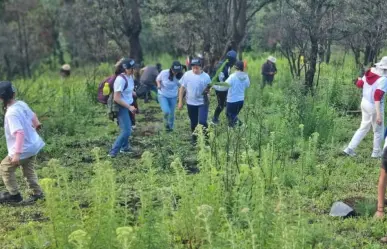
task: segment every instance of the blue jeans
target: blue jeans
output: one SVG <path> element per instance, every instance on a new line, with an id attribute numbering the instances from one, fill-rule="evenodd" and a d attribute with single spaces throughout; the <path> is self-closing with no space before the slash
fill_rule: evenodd
<path id="1" fill-rule="evenodd" d="M 238 121 L 238 117 L 237 117 L 239 113 L 243 107 L 244 103 L 244 101 L 238 101 L 240 102 L 230 103 L 228 101 L 227 106 L 227 115 L 229 127 L 234 127 L 235 125 Z"/>
<path id="2" fill-rule="evenodd" d="M 189 105 L 187 104 L 188 113 L 191 123 L 191 131 L 194 132 L 198 124 L 200 124 L 204 126 L 206 129 L 208 126 L 207 121 L 209 109 L 209 105 L 203 105 L 197 106 Z"/>
<path id="3" fill-rule="evenodd" d="M 118 122 L 120 129 L 120 134 L 117 138 L 111 149 L 110 154 L 113 155 L 117 155 L 121 149 L 126 150 L 130 148 L 129 145 L 129 138 L 131 134 L 131 126 L 132 126 L 128 108 L 120 107 L 119 110 L 117 117 Z"/>
<path id="4" fill-rule="evenodd" d="M 168 98 L 162 95 L 159 95 L 158 98 L 159 103 L 163 113 L 164 113 L 164 121 L 167 126 L 168 129 L 172 129 L 174 128 L 175 110 L 177 102 L 177 98 L 178 97 Z"/>

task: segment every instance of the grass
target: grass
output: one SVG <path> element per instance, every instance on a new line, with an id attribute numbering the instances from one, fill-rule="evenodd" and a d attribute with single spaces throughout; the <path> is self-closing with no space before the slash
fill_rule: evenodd
<path id="1" fill-rule="evenodd" d="M 48 72 L 32 81 L 15 82 L 21 96 L 40 116 L 44 125 L 42 135 L 48 145 L 35 161 L 39 176 L 47 196 L 46 202 L 26 207 L 0 207 L 0 243 L 3 248 L 221 248 L 383 248 L 378 239 L 386 233 L 385 223 L 372 218 L 376 200 L 376 185 L 380 162 L 371 158 L 371 134 L 361 144 L 356 158 L 341 157 L 340 153 L 359 125 L 360 117 L 346 112 L 358 108 L 360 93 L 352 84 L 353 66 L 349 61 L 344 65 L 322 65 L 319 86 L 315 97 L 303 96 L 300 82 L 290 78 L 285 60 L 279 59 L 278 64 L 279 71 L 273 88 L 260 89 L 259 68 L 264 59 L 247 56 L 252 86 L 248 91 L 246 104 L 240 118 L 247 124 L 242 129 L 228 130 L 223 113 L 221 126 L 211 129 L 210 135 L 213 140 L 208 150 L 202 139 L 196 149 L 190 145 L 189 123 L 186 111 L 177 112 L 175 133 L 164 133 L 161 112 L 157 103 L 144 104 L 140 101 L 141 114 L 131 142 L 135 150 L 133 155 L 107 159 L 106 154 L 117 133 L 118 127 L 104 116 L 104 108 L 94 102 L 98 81 L 108 74 L 110 68 L 106 63 L 92 72 L 80 70 L 64 83 L 56 75 Z M 340 199 L 352 203 L 360 216 L 348 219 L 335 219 L 328 216 L 331 205 Z M 5 143 L 1 144 L 0 153 L 6 155 Z M 165 57 L 161 63 L 168 65 L 171 58 Z M 215 98 L 211 97 L 211 110 L 215 108 Z"/>

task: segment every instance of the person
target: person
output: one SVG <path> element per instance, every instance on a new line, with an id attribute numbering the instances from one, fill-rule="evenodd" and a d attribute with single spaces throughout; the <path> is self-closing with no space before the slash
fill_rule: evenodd
<path id="1" fill-rule="evenodd" d="M 60 74 L 63 79 L 66 78 L 68 78 L 71 74 L 71 68 L 69 64 L 66 64 L 62 65 L 62 66 L 60 70 Z"/>
<path id="2" fill-rule="evenodd" d="M 4 128 L 8 154 L 2 161 L 0 166 L 2 178 L 8 192 L 1 193 L 0 202 L 1 204 L 19 203 L 24 201 L 19 191 L 19 187 L 16 180 L 15 171 L 20 165 L 24 177 L 32 193 L 28 199 L 23 202 L 28 203 L 32 203 L 45 197 L 38 182 L 38 178 L 34 170 L 34 158 L 45 145 L 42 139 L 36 131 L 42 127 L 36 115 L 25 102 L 15 100 L 16 91 L 11 82 L 4 81 L 0 83 L 0 98 L 3 103 L 3 108 L 5 113 L 4 122 Z"/>
<path id="3" fill-rule="evenodd" d="M 384 125 L 384 95 L 387 90 L 387 68 L 387 56 L 382 58 L 382 60 L 369 70 L 365 74 L 362 78 L 359 78 L 356 84 L 358 87 L 363 89 L 362 94 L 361 108 L 362 112 L 362 119 L 360 127 L 354 135 L 348 146 L 344 150 L 344 154 L 351 156 L 356 156 L 355 150 L 371 128 L 373 126 L 374 135 L 373 150 L 371 156 L 373 158 L 377 158 L 381 157 L 381 151 L 380 147 L 383 139 Z"/>
<path id="4" fill-rule="evenodd" d="M 272 56 L 269 56 L 266 62 L 266 63 L 263 64 L 262 69 L 262 84 L 261 88 L 263 88 L 267 85 L 272 86 L 273 80 L 274 82 L 274 77 L 277 72 L 276 63 L 276 58 Z"/>
<path id="5" fill-rule="evenodd" d="M 219 124 L 219 117 L 221 113 L 226 106 L 227 102 L 227 98 L 228 88 L 227 86 L 219 86 L 215 85 L 214 87 L 217 98 L 217 102 L 218 104 L 215 110 L 211 123 L 215 125 Z M 231 69 L 234 65 L 237 59 L 237 53 L 233 50 L 229 50 L 231 51 L 227 52 L 226 57 L 228 61 L 225 66 L 223 70 L 219 75 L 218 81 L 221 82 L 225 82 L 228 78 L 230 74 L 231 70 Z M 225 61 L 220 61 L 217 67 L 219 68 L 224 62 Z"/>
<path id="6" fill-rule="evenodd" d="M 179 102 L 178 107 L 180 111 L 183 107 L 183 97 L 186 92 L 186 100 L 188 113 L 190 121 L 192 136 L 192 143 L 196 145 L 197 137 L 194 133 L 195 130 L 198 125 L 199 124 L 206 128 L 208 127 L 207 121 L 209 108 L 209 105 L 205 104 L 204 99 L 204 94 L 208 94 L 208 87 L 211 82 L 210 76 L 206 73 L 202 71 L 202 67 L 201 62 L 199 58 L 193 58 L 190 64 L 192 70 L 186 72 L 183 76 L 180 81 L 181 85 L 179 93 Z"/>
<path id="7" fill-rule="evenodd" d="M 230 76 L 226 81 L 229 85 L 227 100 L 227 108 L 226 110 L 228 122 L 229 127 L 234 127 L 239 121 L 240 125 L 241 123 L 238 118 L 238 115 L 242 108 L 243 108 L 245 96 L 245 90 L 250 86 L 250 82 L 248 74 L 244 72 L 244 61 L 238 61 L 235 65 L 236 72 L 230 75 Z"/>
<path id="8" fill-rule="evenodd" d="M 140 84 L 146 86 L 147 88 L 144 101 L 146 103 L 148 103 L 151 98 L 151 93 L 152 91 L 156 93 L 157 92 L 156 81 L 157 76 L 158 76 L 162 69 L 162 65 L 158 62 L 155 67 L 150 65 L 143 68 L 141 70 Z"/>
<path id="9" fill-rule="evenodd" d="M 179 61 L 174 61 L 171 66 L 169 70 L 163 70 L 158 76 L 156 80 L 157 84 L 158 92 L 158 100 L 160 104 L 162 111 L 164 114 L 164 120 L 167 132 L 173 131 L 174 127 L 174 116 L 177 100 L 179 88 L 179 79 L 181 79 L 183 67 Z"/>
<path id="10" fill-rule="evenodd" d="M 135 62 L 133 59 L 122 59 L 121 65 L 123 73 L 116 77 L 114 84 L 114 100 L 119 106 L 119 110 L 117 116 L 118 123 L 120 128 L 120 134 L 117 138 L 112 147 L 108 155 L 113 158 L 116 157 L 119 152 L 124 153 L 128 153 L 132 151 L 129 144 L 129 138 L 131 134 L 131 126 L 132 126 L 130 117 L 129 112 L 136 113 L 136 109 L 133 105 L 133 94 L 134 84 L 133 77 Z"/>

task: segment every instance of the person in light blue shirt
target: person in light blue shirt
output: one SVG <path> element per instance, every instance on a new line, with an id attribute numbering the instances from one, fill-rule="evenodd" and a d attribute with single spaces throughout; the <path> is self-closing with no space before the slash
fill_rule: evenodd
<path id="1" fill-rule="evenodd" d="M 163 113 L 164 113 L 164 119 L 166 127 L 167 132 L 173 131 L 174 127 L 174 121 L 175 117 L 174 117 L 179 87 L 180 85 L 179 80 L 182 76 L 182 72 L 183 68 L 179 61 L 175 61 L 169 70 L 163 70 L 158 76 L 156 80 L 158 91 L 158 100 Z"/>
<path id="2" fill-rule="evenodd" d="M 244 72 L 244 64 L 242 61 L 238 61 L 235 66 L 237 71 L 229 76 L 229 77 L 226 81 L 229 85 L 228 93 L 227 98 L 227 115 L 229 127 L 234 127 L 238 122 L 241 123 L 238 118 L 238 115 L 242 108 L 243 108 L 245 96 L 245 90 L 250 86 L 250 82 L 248 74 Z"/>
<path id="3" fill-rule="evenodd" d="M 179 93 L 179 101 L 178 108 L 181 110 L 183 107 L 183 97 L 186 92 L 186 100 L 188 113 L 191 123 L 192 139 L 192 143 L 196 145 L 197 137 L 194 133 L 195 130 L 198 125 L 199 124 L 206 128 L 208 127 L 207 119 L 208 117 L 209 105 L 205 103 L 205 99 L 204 95 L 208 94 L 208 87 L 211 82 L 210 76 L 206 73 L 202 71 L 202 64 L 200 58 L 193 58 L 191 64 L 192 70 L 185 73 L 180 80 L 181 86 Z"/>

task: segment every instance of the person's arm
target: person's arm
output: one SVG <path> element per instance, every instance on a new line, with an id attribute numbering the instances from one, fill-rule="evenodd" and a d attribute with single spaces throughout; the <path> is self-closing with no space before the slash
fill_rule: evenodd
<path id="1" fill-rule="evenodd" d="M 40 130 L 41 128 L 41 124 L 36 114 L 34 113 L 33 112 L 33 117 L 32 122 L 33 126 L 36 130 Z"/>
<path id="2" fill-rule="evenodd" d="M 8 120 L 5 121 L 9 124 L 9 130 L 12 135 L 15 136 L 14 154 L 10 156 L 11 158 L 11 163 L 14 165 L 18 165 L 20 160 L 20 155 L 21 155 L 23 151 L 24 139 L 24 130 L 22 125 L 19 119 L 16 115 L 12 115 L 4 117 Z"/>
<path id="3" fill-rule="evenodd" d="M 382 115 L 381 110 L 381 102 L 384 96 L 385 92 L 384 90 L 381 90 L 386 88 L 384 81 L 383 83 L 379 85 L 374 94 L 374 98 L 376 111 L 377 117 L 376 121 L 378 125 L 382 125 L 383 123 Z"/>
<path id="4" fill-rule="evenodd" d="M 122 92 L 124 87 L 123 80 L 118 77 L 114 83 L 114 91 L 113 100 L 119 105 L 127 109 L 132 112 L 136 112 L 136 108 L 135 107 L 130 105 L 123 100 L 122 97 Z"/>
<path id="5" fill-rule="evenodd" d="M 359 88 L 363 88 L 364 84 L 364 83 L 363 79 L 359 77 L 357 81 L 356 82 L 356 86 Z"/>
<path id="6" fill-rule="evenodd" d="M 179 90 L 179 97 L 178 108 L 180 111 L 183 107 L 183 98 L 185 91 L 185 87 L 183 86 L 181 86 Z"/>
<path id="7" fill-rule="evenodd" d="M 158 75 L 156 79 L 157 88 L 160 89 L 161 89 L 161 81 L 162 77 L 161 74 L 163 73 L 158 74 Z"/>

